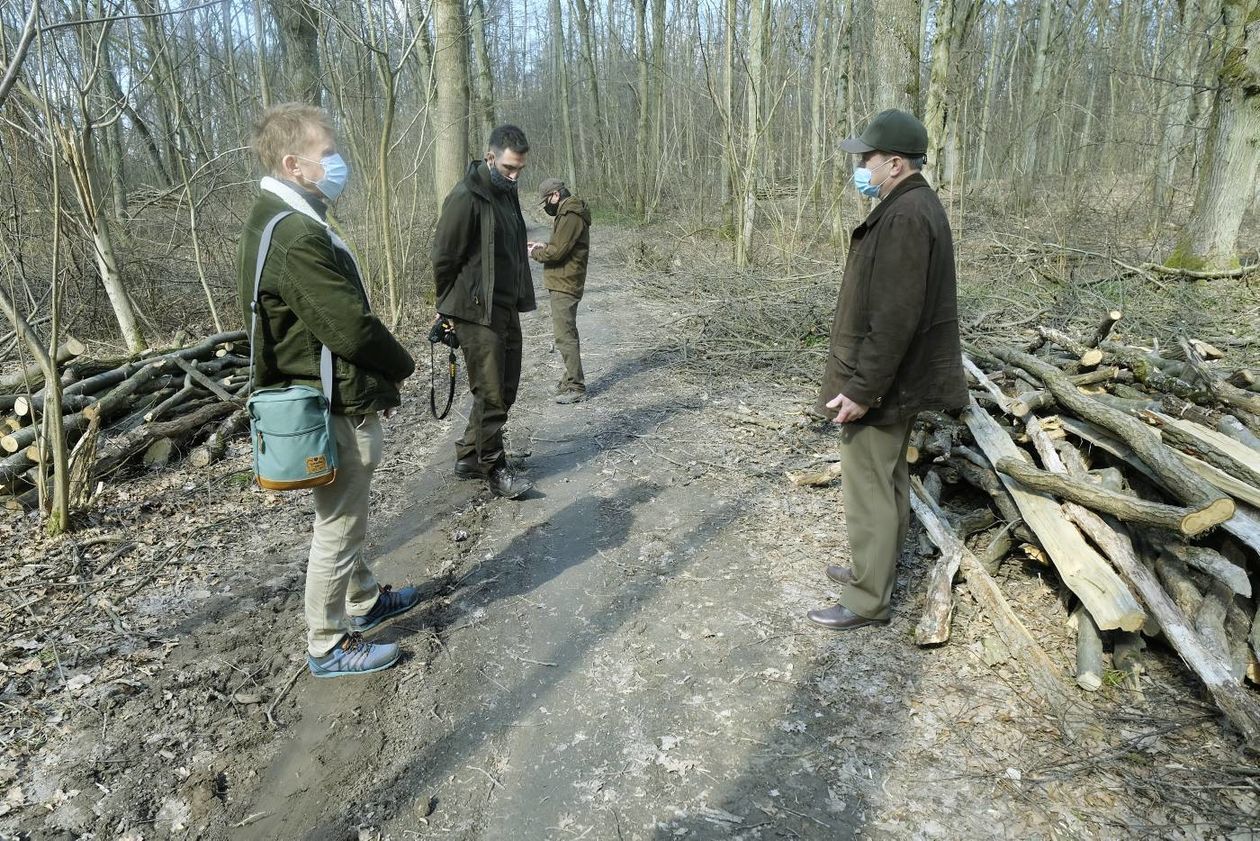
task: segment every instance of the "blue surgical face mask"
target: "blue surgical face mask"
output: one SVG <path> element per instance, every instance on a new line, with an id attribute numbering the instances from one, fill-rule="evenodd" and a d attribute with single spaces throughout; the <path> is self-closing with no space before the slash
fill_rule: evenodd
<path id="1" fill-rule="evenodd" d="M 323 178 L 316 182 L 316 186 L 323 195 L 330 201 L 337 199 L 345 189 L 349 175 L 349 166 L 339 153 L 334 153 L 318 160 L 324 172 Z"/>
<path id="2" fill-rule="evenodd" d="M 854 169 L 853 180 L 856 188 L 861 195 L 872 198 L 878 198 L 883 184 L 877 185 L 871 183 L 874 172 L 892 162 L 895 158 L 890 158 L 874 170 L 864 167 L 858 167 Z"/>

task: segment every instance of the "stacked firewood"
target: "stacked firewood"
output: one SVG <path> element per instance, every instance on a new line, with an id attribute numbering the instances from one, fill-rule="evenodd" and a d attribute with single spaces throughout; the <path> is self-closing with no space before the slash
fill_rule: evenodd
<path id="1" fill-rule="evenodd" d="M 1223 713 L 1252 745 L 1260 746 L 1260 695 L 1246 684 L 1260 682 L 1260 620 L 1253 591 L 1260 580 L 1260 401 L 1254 372 L 1227 368 L 1219 349 L 1188 338 L 1163 351 L 1108 340 L 1120 313 L 1114 311 L 1086 338 L 1042 327 L 1031 347 L 968 346 L 965 361 L 972 387 L 971 405 L 957 418 L 935 412 L 919 417 L 907 456 L 914 468 L 911 506 L 942 553 L 932 574 L 916 638 L 924 646 L 948 640 L 954 576 L 960 572 L 1011 652 L 1023 662 L 1033 687 L 1053 706 L 1069 709 L 1080 700 L 1021 622 L 992 578 L 1003 558 L 1016 553 L 1053 567 L 1070 594 L 1077 644 L 1076 675 L 1079 688 L 1097 690 L 1107 675 L 1138 688 L 1146 638 L 1159 637 L 1198 675 Z M 1112 671 L 1104 671 L 1105 641 L 1112 645 Z"/>
<path id="2" fill-rule="evenodd" d="M 72 494 L 81 500 L 97 482 L 103 481 L 128 463 L 138 463 L 155 470 L 186 454 L 195 466 L 205 466 L 222 457 L 228 440 L 249 425 L 243 404 L 249 384 L 248 346 L 244 332 L 216 334 L 192 344 L 125 359 L 103 360 L 85 358 L 83 344 L 71 339 L 58 348 L 56 358 L 60 374 L 62 424 L 70 454 Z M 38 365 L 0 377 L 0 492 L 9 508 L 29 508 L 37 498 L 41 464 L 51 468 L 50 441 L 46 438 L 44 414 L 49 405 L 48 390 Z"/>

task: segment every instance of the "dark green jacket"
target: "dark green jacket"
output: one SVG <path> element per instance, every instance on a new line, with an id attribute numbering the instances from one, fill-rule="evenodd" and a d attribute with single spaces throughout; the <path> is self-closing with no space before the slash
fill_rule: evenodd
<path id="1" fill-rule="evenodd" d="M 534 252 L 533 258 L 544 264 L 544 285 L 546 289 L 566 293 L 580 297 L 583 293 L 589 259 L 591 214 L 587 205 L 581 198 L 570 196 L 560 201 L 558 206 L 551 239 L 544 247 Z"/>
<path id="2" fill-rule="evenodd" d="M 327 345 L 334 357 L 333 413 L 362 414 L 399 406 L 400 396 L 396 385 L 414 372 L 414 360 L 388 329 L 370 310 L 361 280 L 349 256 L 334 246 L 325 227 L 308 216 L 293 211 L 275 227 L 261 279 L 257 338 L 252 353 L 255 369 L 254 388 L 298 384 L 321 388 L 319 369 L 321 346 Z M 273 216 L 292 209 L 277 196 L 263 190 L 249 214 L 238 247 L 238 289 L 245 329 L 249 330 L 255 270 L 261 233 Z"/>
<path id="3" fill-rule="evenodd" d="M 435 233 L 431 253 L 436 292 L 436 309 L 440 314 L 490 326 L 495 286 L 494 261 L 495 235 L 519 239 L 519 245 L 513 244 L 517 312 L 531 311 L 537 307 L 526 247 L 525 226 L 517 195 L 496 190 L 491 186 L 487 166 L 483 161 L 472 161 L 464 177 L 445 198 Z M 520 223 L 518 231 L 496 231 L 493 202 L 501 202 Z"/>
<path id="4" fill-rule="evenodd" d="M 967 404 L 967 389 L 961 359 L 953 243 L 947 216 L 936 194 L 923 177 L 916 173 L 897 186 L 852 234 L 830 337 L 830 352 L 816 411 L 830 418 L 837 413 L 823 405 L 838 394 L 871 408 L 860 423 L 883 425 L 906 419 L 921 410 L 958 408 Z"/>

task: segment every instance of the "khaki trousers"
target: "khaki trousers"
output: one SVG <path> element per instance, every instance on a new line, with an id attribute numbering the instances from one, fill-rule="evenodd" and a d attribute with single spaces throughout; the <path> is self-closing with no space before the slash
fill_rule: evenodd
<path id="1" fill-rule="evenodd" d="M 363 553 L 368 521 L 371 478 L 382 457 L 383 435 L 379 415 L 372 414 L 352 416 L 335 415 L 332 422 L 336 439 L 338 464 L 335 482 L 314 489 L 315 519 L 306 577 L 305 612 L 308 629 L 308 652 L 315 657 L 325 656 L 349 631 L 348 615 L 363 615 L 370 611 L 379 596 L 377 581 Z"/>
<path id="2" fill-rule="evenodd" d="M 559 384 L 558 391 L 585 391 L 584 375 L 580 355 L 580 342 L 576 320 L 576 312 L 581 297 L 560 291 L 549 290 L 551 313 L 555 345 L 561 356 L 565 367 L 565 373 Z"/>
<path id="3" fill-rule="evenodd" d="M 490 327 L 453 318 L 463 356 L 473 403 L 465 431 L 455 445 L 457 459 L 462 460 L 475 456 L 482 469 L 487 472 L 504 458 L 503 431 L 510 408 L 514 404 L 519 387 L 522 363 L 522 337 L 519 315 L 515 310 L 493 307 Z"/>
<path id="4" fill-rule="evenodd" d="M 899 555 L 907 533 L 909 520 L 909 469 L 905 458 L 913 418 L 881 427 L 846 423 L 841 432 L 840 457 L 845 518 L 851 551 L 853 583 L 842 590 L 840 603 L 854 613 L 872 619 L 883 620 L 890 617 L 890 605 Z"/>

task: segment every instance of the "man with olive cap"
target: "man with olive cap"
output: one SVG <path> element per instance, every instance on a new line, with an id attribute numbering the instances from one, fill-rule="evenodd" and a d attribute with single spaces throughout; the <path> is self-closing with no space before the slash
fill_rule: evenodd
<path id="1" fill-rule="evenodd" d="M 585 399 L 586 391 L 580 355 L 580 343 L 576 321 L 577 308 L 583 294 L 589 256 L 591 213 L 586 203 L 580 198 L 572 195 L 563 181 L 549 177 L 539 186 L 544 211 L 554 218 L 552 237 L 548 243 L 530 242 L 528 246 L 530 257 L 544 265 L 544 286 L 549 292 L 555 344 L 564 363 L 565 371 L 557 387 L 555 402 L 563 404 L 577 403 Z"/>
<path id="2" fill-rule="evenodd" d="M 909 474 L 905 456 L 914 417 L 920 411 L 959 408 L 968 402 L 958 329 L 953 242 L 947 216 L 936 194 L 921 173 L 928 141 L 924 124 L 907 112 L 891 109 L 878 114 L 858 137 L 842 141 L 841 150 L 861 157 L 853 179 L 860 194 L 880 201 L 853 232 L 830 336 L 830 351 L 816 410 L 840 426 L 840 457 L 851 566 L 830 565 L 825 574 L 843 587 L 839 604 L 808 612 L 808 619 L 828 629 L 843 630 L 888 623 L 897 562 L 909 523 Z"/>

